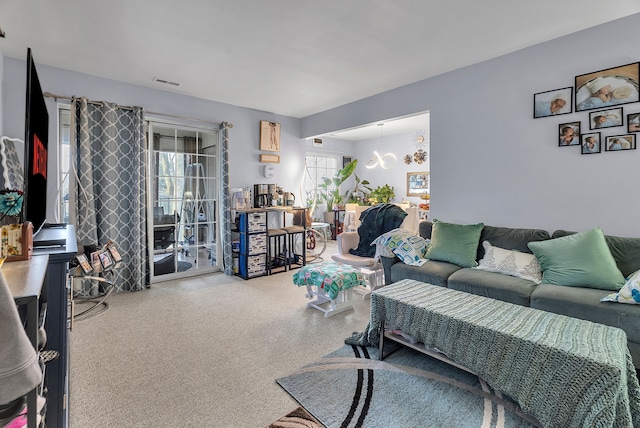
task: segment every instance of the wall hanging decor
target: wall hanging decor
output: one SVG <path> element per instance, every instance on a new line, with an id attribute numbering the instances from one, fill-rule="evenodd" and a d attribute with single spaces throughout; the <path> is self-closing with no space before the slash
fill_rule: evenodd
<path id="1" fill-rule="evenodd" d="M 280 157 L 279 155 L 265 154 L 260 154 L 260 162 L 263 163 L 280 163 Z"/>
<path id="2" fill-rule="evenodd" d="M 573 87 L 567 87 L 534 94 L 534 118 L 546 117 L 572 113 Z"/>
<path id="3" fill-rule="evenodd" d="M 280 123 L 273 122 L 262 120 L 260 122 L 260 150 L 267 151 L 280 152 L 280 133 L 281 127 Z"/>
<path id="4" fill-rule="evenodd" d="M 579 134 L 580 136 L 580 122 L 570 122 L 568 123 L 564 123 L 559 125 L 559 146 L 563 147 L 568 146 L 575 146 L 580 145 Z"/>
<path id="5" fill-rule="evenodd" d="M 403 159 L 404 159 L 404 163 L 408 165 L 412 163 L 413 159 L 413 156 L 410 154 L 406 155 L 405 155 Z"/>
<path id="6" fill-rule="evenodd" d="M 581 137 L 581 154 L 592 154 L 601 153 L 600 132 L 594 132 L 596 133 L 582 134 Z"/>
<path id="7" fill-rule="evenodd" d="M 606 136 L 605 151 L 613 151 L 632 150 L 636 150 L 636 138 L 635 134 L 629 134 L 625 135 Z"/>
<path id="8" fill-rule="evenodd" d="M 640 77 L 640 63 L 637 62 L 621 66 L 581 75 L 575 76 L 575 99 L 576 111 L 580 111 L 596 109 L 604 107 L 636 102 L 640 101 L 638 82 Z"/>
<path id="9" fill-rule="evenodd" d="M 424 151 L 420 149 L 414 153 L 414 160 L 417 164 L 421 164 L 427 160 L 427 153 Z"/>
<path id="10" fill-rule="evenodd" d="M 627 115 L 627 132 L 640 132 L 640 113 L 633 113 Z"/>
<path id="11" fill-rule="evenodd" d="M 595 111 L 589 113 L 589 118 L 590 130 L 621 126 L 623 125 L 623 111 L 622 107 L 610 109 Z"/>
<path id="12" fill-rule="evenodd" d="M 429 193 L 429 172 L 408 172 L 407 175 L 407 196 L 421 196 Z"/>

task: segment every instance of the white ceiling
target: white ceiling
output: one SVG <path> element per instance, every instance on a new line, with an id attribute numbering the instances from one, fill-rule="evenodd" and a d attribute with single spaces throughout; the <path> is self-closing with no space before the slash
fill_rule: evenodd
<path id="1" fill-rule="evenodd" d="M 6 39 L 0 39 L 0 50 L 6 57 L 25 58 L 27 47 L 31 47 L 37 63 L 236 105 L 300 118 L 551 39 L 640 11 L 640 0 L 482 0 L 225 0 L 0 0 L 0 28 L 6 32 Z M 157 82 L 154 77 L 181 84 L 177 87 Z"/>

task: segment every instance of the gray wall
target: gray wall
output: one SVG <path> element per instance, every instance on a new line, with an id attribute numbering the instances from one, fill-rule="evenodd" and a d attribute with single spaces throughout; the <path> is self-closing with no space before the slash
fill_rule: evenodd
<path id="1" fill-rule="evenodd" d="M 234 125 L 230 132 L 230 187 L 251 186 L 255 183 L 276 182 L 288 191 L 297 193 L 300 188 L 300 181 L 302 177 L 305 146 L 300 138 L 299 119 L 166 92 L 46 66 L 38 63 L 38 52 L 33 52 L 43 91 L 66 96 L 84 96 L 94 100 L 103 100 L 124 105 L 136 105 L 144 107 L 146 111 L 216 122 L 228 121 Z M 4 57 L 4 93 L 2 98 L 5 136 L 24 138 L 24 122 L 26 61 Z M 262 174 L 264 164 L 259 163 L 259 125 L 260 119 L 281 122 L 281 139 L 280 164 L 276 164 L 276 177 L 268 181 Z M 57 132 L 56 102 L 52 99 L 46 99 L 50 117 L 50 136 L 55 139 Z M 50 148 L 50 176 L 54 176 L 57 154 L 54 143 Z M 57 191 L 54 184 L 49 184 L 49 201 L 55 200 Z M 53 203 L 49 202 L 48 218 L 53 218 Z"/>
<path id="2" fill-rule="evenodd" d="M 562 228 L 576 230 L 599 226 L 608 234 L 640 237 L 638 182 L 640 178 L 640 151 L 606 152 L 595 155 L 581 155 L 578 147 L 558 147 L 558 124 L 581 120 L 583 129 L 588 129 L 588 111 L 549 118 L 532 119 L 533 94 L 574 85 L 574 76 L 639 61 L 640 13 L 632 16 L 547 42 L 492 60 L 442 75 L 302 119 L 302 136 L 309 136 L 429 109 L 431 124 L 431 217 L 453 222 L 483 222 L 487 224 L 520 227 L 538 227 L 551 231 Z M 602 136 L 626 133 L 626 114 L 640 111 L 640 103 L 624 105 L 625 126 L 604 130 Z"/>
<path id="3" fill-rule="evenodd" d="M 282 124 L 281 159 L 275 181 L 289 191 L 298 193 L 303 170 L 304 153 L 310 149 L 311 142 L 299 139 L 390 118 L 430 110 L 431 127 L 430 168 L 431 173 L 432 217 L 459 222 L 474 222 L 519 227 L 538 227 L 551 231 L 561 228 L 581 230 L 598 225 L 608 234 L 640 237 L 640 224 L 635 218 L 640 206 L 637 194 L 639 150 L 584 156 L 577 147 L 561 148 L 557 146 L 558 124 L 578 120 L 587 128 L 588 112 L 532 120 L 532 98 L 535 93 L 573 85 L 576 75 L 639 61 L 640 13 L 632 16 L 557 39 L 486 62 L 429 79 L 299 120 L 258 111 L 169 93 L 43 66 L 38 69 L 44 90 L 64 95 L 76 95 L 131 105 L 141 105 L 149 111 L 215 121 L 228 121 L 234 124 L 231 134 L 231 186 L 238 187 L 265 182 L 258 158 L 259 120 L 275 120 Z M 1 110 L 5 135 L 22 137 L 24 130 L 24 61 L 5 57 Z M 328 150 L 357 157 L 362 162 L 357 173 L 375 183 L 404 183 L 408 167 L 402 166 L 372 175 L 362 170 L 372 150 L 363 144 L 334 141 Z M 640 111 L 640 103 L 623 106 L 625 114 Z M 623 133 L 627 128 L 618 127 L 605 131 L 603 135 Z M 50 113 L 54 111 L 54 102 L 49 100 Z M 56 121 L 52 121 L 52 136 Z"/>

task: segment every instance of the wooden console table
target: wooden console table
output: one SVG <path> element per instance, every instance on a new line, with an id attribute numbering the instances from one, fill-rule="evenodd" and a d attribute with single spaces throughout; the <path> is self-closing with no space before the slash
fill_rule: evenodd
<path id="1" fill-rule="evenodd" d="M 533 416 L 544 426 L 570 427 L 577 426 L 606 426 L 627 427 L 640 426 L 640 388 L 627 343 L 626 333 L 620 329 L 424 283 L 413 280 L 404 280 L 371 292 L 371 316 L 368 328 L 358 339 L 373 344 L 380 340 L 380 327 L 386 323 L 390 329 L 399 330 L 425 345 L 438 350 L 457 364 L 477 374 L 495 388 L 517 401 L 523 410 Z"/>

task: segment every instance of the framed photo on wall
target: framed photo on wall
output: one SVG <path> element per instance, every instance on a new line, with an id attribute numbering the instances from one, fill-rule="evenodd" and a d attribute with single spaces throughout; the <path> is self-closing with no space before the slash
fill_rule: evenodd
<path id="1" fill-rule="evenodd" d="M 563 147 L 570 146 L 575 146 L 580 145 L 580 122 L 570 122 L 568 123 L 564 123 L 559 125 L 559 146 Z"/>
<path id="2" fill-rule="evenodd" d="M 587 110 L 597 109 L 605 107 L 631 103 L 640 101 L 639 91 L 640 69 L 640 63 L 634 63 L 577 76 L 575 78 L 575 96 L 576 112 Z"/>
<path id="3" fill-rule="evenodd" d="M 601 153 L 601 149 L 600 132 L 594 132 L 596 133 L 582 134 L 581 137 L 581 154 L 590 154 Z"/>
<path id="4" fill-rule="evenodd" d="M 621 126 L 623 125 L 623 111 L 622 106 L 618 108 L 609 109 L 605 110 L 601 110 L 589 113 L 590 130 Z"/>
<path id="5" fill-rule="evenodd" d="M 573 87 L 567 87 L 534 94 L 534 118 L 546 117 L 572 113 Z"/>
<path id="6" fill-rule="evenodd" d="M 407 175 L 407 196 L 420 196 L 424 194 L 429 193 L 429 172 L 408 172 Z"/>
<path id="7" fill-rule="evenodd" d="M 628 134 L 626 135 L 607 136 L 606 138 L 605 151 L 636 150 L 636 138 L 635 134 Z"/>
<path id="8" fill-rule="evenodd" d="M 352 162 L 353 158 L 350 156 L 343 156 L 343 169 L 348 164 L 351 162 Z"/>
<path id="9" fill-rule="evenodd" d="M 640 132 L 640 113 L 633 113 L 627 115 L 627 132 L 631 133 L 632 132 Z"/>
<path id="10" fill-rule="evenodd" d="M 273 122 L 262 120 L 260 122 L 260 150 L 265 151 L 280 152 L 280 135 L 281 127 L 280 123 Z"/>

